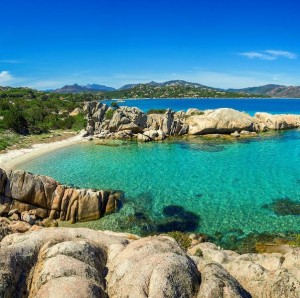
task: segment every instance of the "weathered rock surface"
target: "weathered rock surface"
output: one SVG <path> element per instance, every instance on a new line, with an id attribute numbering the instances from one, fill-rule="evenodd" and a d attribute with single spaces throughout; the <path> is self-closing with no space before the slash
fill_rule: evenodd
<path id="1" fill-rule="evenodd" d="M 50 177 L 35 175 L 22 171 L 12 171 L 6 172 L 0 168 L 0 206 L 1 216 L 7 215 L 16 220 L 20 219 L 32 225 L 38 220 L 42 220 L 48 217 L 52 219 L 70 220 L 71 222 L 92 220 L 97 219 L 107 213 L 112 212 L 118 208 L 118 205 L 122 197 L 122 193 L 118 192 L 101 190 L 97 191 L 89 189 L 77 189 L 65 186 L 60 184 Z"/>
<path id="2" fill-rule="evenodd" d="M 94 135 L 100 138 L 124 139 L 131 138 L 137 138 L 137 140 L 144 142 L 155 140 L 161 140 L 168 136 L 189 134 L 194 135 L 219 134 L 232 134 L 233 137 L 246 136 L 254 136 L 256 132 L 260 132 L 270 130 L 277 130 L 295 128 L 300 127 L 300 115 L 273 115 L 265 113 L 256 113 L 254 117 L 242 112 L 227 108 L 223 108 L 212 110 L 201 111 L 197 109 L 190 109 L 186 112 L 182 111 L 174 112 L 168 109 L 165 114 L 146 114 L 138 108 L 121 107 L 114 110 L 105 104 L 93 102 L 87 102 L 84 109 L 87 115 L 88 123 L 86 130 L 89 135 Z"/>
<path id="3" fill-rule="evenodd" d="M 211 285 L 206 287 L 206 292 L 211 294 L 211 296 L 200 296 L 204 297 L 268 297 L 272 298 L 289 297 L 293 298 L 300 297 L 300 249 L 296 248 L 285 254 L 274 253 L 266 254 L 246 254 L 240 255 L 231 251 L 222 250 L 212 243 L 201 243 L 188 249 L 189 254 L 193 255 L 201 253 L 202 257 L 196 259 L 198 268 L 202 274 L 202 281 L 205 277 L 204 273 L 211 277 Z M 214 274 L 210 271 L 206 272 L 203 268 L 206 268 L 210 263 L 222 265 L 222 269 L 216 268 L 218 272 Z M 230 288 L 234 285 L 235 279 L 241 286 L 243 290 L 251 294 L 252 296 L 242 295 L 239 287 Z M 218 291 L 224 293 L 220 296 L 214 296 Z M 236 289 L 238 292 L 242 296 L 236 296 Z M 230 278 L 227 277 L 227 272 L 230 276 Z"/>
<path id="4" fill-rule="evenodd" d="M 199 135 L 207 134 L 211 134 L 220 133 L 227 134 L 237 132 L 244 130 L 253 131 L 255 130 L 254 121 L 252 117 L 245 113 L 237 111 L 232 109 L 226 108 L 219 109 L 207 111 L 202 115 L 197 115 L 189 117 L 186 122 L 189 126 L 189 134 L 201 134 Z"/>
<path id="5" fill-rule="evenodd" d="M 200 243 L 189 249 L 190 256 L 181 249 L 174 239 L 162 235 L 143 238 L 130 234 L 105 231 L 98 231 L 79 228 L 41 228 L 21 234 L 11 234 L 4 237 L 0 244 L 0 297 L 148 297 L 152 298 L 167 297 L 229 298 L 238 297 L 278 297 L 293 298 L 300 297 L 300 249 L 292 249 L 288 254 L 248 254 L 240 255 L 234 252 L 221 250 L 212 243 Z"/>
<path id="6" fill-rule="evenodd" d="M 133 235 L 113 233 L 83 229 L 48 228 L 20 235 L 14 234 L 5 237 L 1 243 L 0 250 L 1 265 L 0 270 L 0 297 L 74 297 L 115 297 L 192 297 L 197 294 L 200 282 L 200 275 L 194 262 L 183 252 L 175 241 L 167 237 L 158 236 L 141 239 Z"/>
<path id="7" fill-rule="evenodd" d="M 200 280 L 200 275 L 193 261 L 187 257 L 174 240 L 167 237 L 160 236 L 156 237 L 149 237 L 138 240 L 130 244 L 117 256 L 109 263 L 109 271 L 107 276 L 108 288 L 108 292 L 111 297 L 151 297 L 156 298 L 171 297 L 193 297 L 198 291 Z"/>
<path id="8" fill-rule="evenodd" d="M 232 298 L 236 297 L 237 298 L 241 297 L 246 298 L 251 298 L 251 295 L 245 290 L 242 287 L 235 278 L 232 277 L 221 265 L 214 263 L 210 263 L 208 262 L 199 267 L 199 271 L 201 271 L 201 275 L 202 279 L 200 290 L 197 298 L 211 298 L 228 297 Z"/>
<path id="9" fill-rule="evenodd" d="M 282 130 L 287 129 L 296 128 L 300 127 L 300 115 L 284 114 L 274 115 L 267 113 L 257 113 L 254 115 L 254 119 L 258 126 L 259 130 L 266 130 L 270 129 L 275 130 Z"/>

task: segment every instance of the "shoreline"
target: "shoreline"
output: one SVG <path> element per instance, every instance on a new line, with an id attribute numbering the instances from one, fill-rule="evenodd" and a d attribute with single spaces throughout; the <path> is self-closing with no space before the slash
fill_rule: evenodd
<path id="1" fill-rule="evenodd" d="M 0 153 L 0 168 L 7 170 L 16 170 L 18 166 L 45 154 L 55 151 L 59 149 L 71 146 L 79 143 L 85 141 L 81 133 L 77 135 L 64 140 L 47 143 L 40 143 L 32 145 L 30 148 L 18 149 L 14 149 L 4 153 Z"/>

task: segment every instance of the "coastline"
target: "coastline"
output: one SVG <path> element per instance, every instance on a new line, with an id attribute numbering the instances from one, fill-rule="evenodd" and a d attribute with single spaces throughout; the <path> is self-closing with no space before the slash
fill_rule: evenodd
<path id="1" fill-rule="evenodd" d="M 48 153 L 55 151 L 59 149 L 71 146 L 79 143 L 84 141 L 82 133 L 72 137 L 64 140 L 47 143 L 41 143 L 33 145 L 29 148 L 10 150 L 7 152 L 0 154 L 0 168 L 7 170 L 16 170 L 18 166 L 26 162 Z"/>

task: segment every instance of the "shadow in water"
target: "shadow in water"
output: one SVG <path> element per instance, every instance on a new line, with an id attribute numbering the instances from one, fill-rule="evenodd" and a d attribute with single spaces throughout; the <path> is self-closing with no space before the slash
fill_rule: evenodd
<path id="1" fill-rule="evenodd" d="M 196 230 L 199 226 L 200 221 L 200 217 L 196 213 L 189 211 L 185 210 L 182 206 L 174 205 L 171 205 L 164 207 L 163 212 L 164 218 L 160 220 L 157 224 L 157 232 L 161 233 L 166 232 L 176 231 L 185 232 L 191 232 Z"/>
<path id="2" fill-rule="evenodd" d="M 133 212 L 122 218 L 122 225 L 124 229 L 133 229 L 143 236 L 154 234 L 171 232 L 172 231 L 189 232 L 193 232 L 197 230 L 199 226 L 200 221 L 200 217 L 196 214 L 190 211 L 185 210 L 182 206 L 173 205 L 165 206 L 162 213 L 163 217 L 153 217 L 151 210 L 144 210 L 138 205 L 133 204 Z"/>

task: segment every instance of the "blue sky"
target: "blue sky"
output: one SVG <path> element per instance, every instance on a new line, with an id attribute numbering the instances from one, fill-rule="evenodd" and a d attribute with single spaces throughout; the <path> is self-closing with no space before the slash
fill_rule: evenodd
<path id="1" fill-rule="evenodd" d="M 157 1 L 129 0 L 84 1 L 78 0 L 69 1 L 63 0 L 2 0 L 0 8 L 0 86 L 27 86 L 39 89 L 57 88 L 67 84 L 77 83 L 81 84 L 96 83 L 117 87 L 130 83 L 182 79 L 221 88 L 254 86 L 270 83 L 290 85 L 300 85 L 300 20 L 299 16 L 300 4 L 295 0 L 277 1 L 273 0 L 197 0 L 174 1 L 164 0 Z"/>

